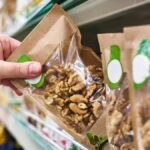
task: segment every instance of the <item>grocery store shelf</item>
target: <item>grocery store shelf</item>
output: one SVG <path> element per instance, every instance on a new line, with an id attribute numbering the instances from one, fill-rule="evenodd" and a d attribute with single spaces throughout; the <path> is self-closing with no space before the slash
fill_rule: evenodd
<path id="1" fill-rule="evenodd" d="M 59 5 L 66 10 L 68 10 L 77 6 L 78 5 L 79 5 L 84 2 L 88 0 L 67 0 L 63 2 Z"/>
<path id="2" fill-rule="evenodd" d="M 116 0 L 88 0 L 88 1 L 68 11 L 68 12 L 78 26 L 81 26 L 89 24 L 94 22 L 103 20 L 104 19 L 112 16 L 121 14 L 121 12 L 124 12 L 146 4 L 150 3 L 150 0 L 124 0 L 120 1 Z"/>
<path id="3" fill-rule="evenodd" d="M 40 119 L 39 117 L 28 111 L 24 109 L 21 109 L 21 112 L 27 117 L 29 117 L 41 124 L 46 127 L 50 130 L 56 133 L 55 134 L 57 133 L 58 136 L 59 134 L 59 136 L 64 138 L 65 139 L 71 142 L 79 148 L 83 150 L 89 150 L 74 139 L 74 138 L 62 129 L 61 130 L 58 126 L 56 129 L 56 125 L 53 125 L 53 121 L 51 120 L 49 120 L 49 123 Z M 49 138 L 44 137 L 46 141 L 51 142 Z M 39 134 L 38 132 L 37 134 Z"/>
<path id="4" fill-rule="evenodd" d="M 21 18 L 18 18 L 20 19 L 15 21 L 17 22 L 13 22 L 10 26 L 12 26 L 12 28 L 8 28 L 8 30 L 4 33 L 10 36 L 14 36 L 15 38 L 15 36 L 24 32 L 27 32 L 33 29 L 36 24 L 38 24 L 45 15 L 52 7 L 56 1 L 54 0 L 47 0 L 46 3 L 45 3 L 31 16 L 26 20 L 25 20 Z M 66 10 L 68 10 L 88 0 L 75 0 L 77 1 L 72 0 L 68 0 L 63 2 L 59 5 Z"/>
<path id="5" fill-rule="evenodd" d="M 3 112 L 2 111 L 1 109 L 1 114 L 3 113 L 3 116 L 2 114 L 0 119 L 3 121 L 3 122 L 5 126 L 7 129 L 20 144 L 25 150 L 31 150 L 31 146 L 32 146 L 32 150 L 40 150 L 43 148 L 38 144 L 34 142 L 36 141 L 33 141 L 33 139 L 29 137 L 29 135 L 25 132 L 27 131 L 23 130 L 14 118 L 15 117 L 13 117 L 6 112 Z"/>
<path id="6" fill-rule="evenodd" d="M 127 13 L 131 15 L 132 15 L 132 10 L 134 10 L 146 6 L 146 4 L 150 4 L 150 0 L 126 0 L 122 1 L 114 0 L 79 0 L 75 1 L 71 0 L 69 0 L 64 2 L 60 5 L 65 9 L 68 10 L 69 15 L 71 16 L 74 21 L 80 28 L 82 34 L 82 26 L 86 29 L 88 25 L 96 24 L 97 28 L 101 23 L 102 25 L 102 21 L 111 19 L 117 17 L 122 16 L 122 17 L 126 16 Z M 43 9 L 34 17 L 28 21 L 24 24 L 14 25 L 12 29 L 10 29 L 11 31 L 12 32 L 8 31 L 5 33 L 16 38 L 20 40 L 23 40 L 26 35 L 30 32 L 43 17 L 50 9 L 54 3 L 55 0 L 43 7 Z M 114 26 L 111 28 L 115 28 Z"/>
<path id="7" fill-rule="evenodd" d="M 43 17 L 47 11 L 51 9 L 51 8 L 55 2 L 55 0 L 45 0 L 47 1 L 43 2 L 41 6 L 29 17 L 28 18 L 28 19 L 23 18 L 19 17 L 21 18 L 17 18 L 17 20 L 11 24 L 9 25 L 13 27 L 12 28 L 8 28 L 8 30 L 4 33 L 10 36 L 14 36 L 16 34 L 25 30 L 31 26 L 37 24 Z"/>
<path id="8" fill-rule="evenodd" d="M 28 124 L 28 126 L 32 131 L 33 132 L 36 134 L 42 139 L 48 142 L 49 144 L 50 146 L 51 144 L 51 148 L 49 147 L 46 148 L 49 150 L 63 150 L 63 148 L 58 145 L 53 141 L 49 138 L 43 135 L 43 133 L 42 133 L 36 129 L 33 125 Z"/>
<path id="9" fill-rule="evenodd" d="M 37 128 L 32 125 L 31 125 L 24 120 L 23 117 L 20 113 L 18 114 L 9 108 L 9 109 L 1 106 L 0 109 L 0 119 L 3 123 L 7 129 L 20 144 L 25 150 L 31 150 L 31 144 L 32 146 L 32 150 L 42 150 L 40 149 L 49 150 L 64 150 L 59 146 L 53 141 L 43 134 L 38 130 L 37 129 Z M 7 120 L 5 119 L 6 117 L 7 119 Z"/>

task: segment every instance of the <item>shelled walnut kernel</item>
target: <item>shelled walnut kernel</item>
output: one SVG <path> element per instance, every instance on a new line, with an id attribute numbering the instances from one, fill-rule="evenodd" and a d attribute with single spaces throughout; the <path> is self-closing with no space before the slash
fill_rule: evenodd
<path id="1" fill-rule="evenodd" d="M 83 68 L 86 70 L 85 74 L 86 75 L 81 77 L 78 72 L 79 71 L 74 69 L 73 63 L 66 68 L 60 65 L 55 65 L 48 69 L 46 73 L 45 74 L 46 78 L 45 95 L 45 104 L 47 105 L 51 105 L 56 106 L 56 107 L 63 119 L 67 124 L 71 126 L 78 132 L 82 132 L 87 129 L 91 127 L 99 117 L 103 111 L 103 107 L 100 100 L 102 100 L 98 97 L 102 95 L 105 97 L 105 87 L 103 82 L 103 78 L 102 69 L 94 65 L 88 66 L 87 68 Z"/>

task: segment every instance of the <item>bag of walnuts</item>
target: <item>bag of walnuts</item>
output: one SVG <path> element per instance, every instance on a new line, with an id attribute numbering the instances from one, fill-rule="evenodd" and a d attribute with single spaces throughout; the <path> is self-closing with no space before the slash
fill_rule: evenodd
<path id="1" fill-rule="evenodd" d="M 136 150 L 149 150 L 150 148 L 150 25 L 145 25 L 147 26 L 128 27 L 124 29 L 125 35 L 127 42 L 126 50 L 127 52 L 127 59 L 128 69 L 130 88 L 130 96 L 132 104 L 133 120 L 133 125 L 135 132 L 135 137 Z"/>
<path id="2" fill-rule="evenodd" d="M 133 142 L 133 133 L 131 119 L 131 108 L 129 96 L 129 89 L 127 77 L 127 72 L 125 62 L 124 38 L 124 33 L 108 33 L 106 34 L 99 34 L 98 37 L 99 42 L 102 54 L 103 68 L 106 86 L 106 99 L 108 103 L 107 109 L 106 124 L 108 139 L 112 147 L 112 149 L 126 150 L 127 149 L 134 149 Z"/>
<path id="3" fill-rule="evenodd" d="M 92 49 L 85 47 L 81 45 L 81 37 L 80 33 L 78 29 L 67 14 L 56 4 L 52 9 L 45 17 L 37 26 L 27 37 L 22 43 L 20 47 L 9 57 L 8 61 L 13 61 L 22 62 L 34 60 L 40 62 L 43 66 L 43 70 L 42 74 L 38 77 L 34 79 L 27 79 L 23 81 L 16 80 L 12 82 L 20 89 L 22 89 L 23 93 L 30 96 L 33 101 L 38 104 L 41 109 L 45 112 L 63 128 L 81 142 L 85 139 L 86 132 L 90 131 L 95 134 L 105 133 L 104 124 L 104 115 L 105 99 L 105 89 L 101 61 L 93 51 Z M 97 128 L 98 123 L 101 122 L 102 126 Z M 103 116 L 103 121 L 100 120 L 101 116 Z"/>

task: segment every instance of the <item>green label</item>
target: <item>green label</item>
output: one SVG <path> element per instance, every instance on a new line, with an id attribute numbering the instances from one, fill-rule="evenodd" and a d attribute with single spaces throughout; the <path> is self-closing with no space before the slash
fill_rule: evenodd
<path id="1" fill-rule="evenodd" d="M 143 86 L 143 85 L 147 83 L 147 81 L 150 76 L 150 40 L 143 40 L 140 44 L 136 54 L 133 59 L 132 64 L 132 68 L 133 78 L 134 86 L 136 90 L 140 90 Z"/>
<path id="2" fill-rule="evenodd" d="M 120 54 L 121 56 L 120 47 L 117 45 L 112 45 L 110 48 L 110 57 L 109 61 L 107 65 L 107 74 L 108 84 L 111 89 L 115 89 L 119 87 L 120 85 L 120 80 L 121 82 L 123 72 L 122 65 L 120 62 Z"/>
<path id="3" fill-rule="evenodd" d="M 45 81 L 45 77 L 44 74 L 41 74 L 41 75 L 35 78 L 30 79 L 26 79 L 25 81 L 29 86 L 38 88 L 42 87 Z M 25 55 L 23 55 L 16 61 L 20 63 L 31 61 L 33 60 L 29 57 L 30 56 Z"/>

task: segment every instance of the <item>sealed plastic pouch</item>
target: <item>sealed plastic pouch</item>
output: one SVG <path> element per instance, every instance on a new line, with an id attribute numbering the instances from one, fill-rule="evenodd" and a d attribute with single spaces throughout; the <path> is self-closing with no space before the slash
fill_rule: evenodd
<path id="1" fill-rule="evenodd" d="M 134 149 L 133 142 L 133 134 L 131 118 L 131 107 L 129 97 L 129 90 L 127 76 L 125 61 L 124 39 L 124 37 L 123 33 L 109 33 L 107 34 L 99 34 L 98 37 L 99 42 L 102 53 L 103 69 L 104 74 L 105 78 L 106 88 L 106 99 L 108 103 L 107 110 L 106 120 L 106 124 L 108 139 L 112 147 L 112 149 L 126 150 L 127 149 Z"/>
<path id="2" fill-rule="evenodd" d="M 133 125 L 135 132 L 135 141 L 136 149 L 139 150 L 149 150 L 150 148 L 150 96 L 150 25 L 145 26 L 129 27 L 128 27 L 124 29 L 125 35 L 127 42 L 126 48 L 127 54 L 127 61 L 130 87 L 130 96 L 132 104 L 133 120 Z"/>

